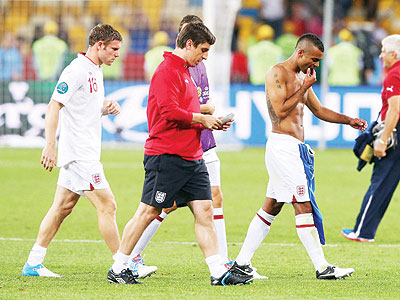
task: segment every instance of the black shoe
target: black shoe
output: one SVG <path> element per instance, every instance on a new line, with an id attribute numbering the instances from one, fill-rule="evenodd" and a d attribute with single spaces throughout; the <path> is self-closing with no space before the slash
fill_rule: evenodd
<path id="1" fill-rule="evenodd" d="M 336 266 L 328 266 L 323 272 L 316 271 L 316 278 L 319 279 L 324 279 L 331 280 L 340 279 L 351 276 L 355 269 L 351 268 L 340 268 Z"/>
<path id="2" fill-rule="evenodd" d="M 216 286 L 237 285 L 250 284 L 248 283 L 252 282 L 253 276 L 249 275 L 239 274 L 241 273 L 234 272 L 231 270 L 229 270 L 223 274 L 220 278 L 216 278 L 212 276 L 211 277 L 211 285 Z"/>
<path id="3" fill-rule="evenodd" d="M 246 265 L 238 265 L 236 261 L 235 261 L 232 266 L 230 270 L 235 273 L 243 275 L 252 276 L 254 271 L 251 265 L 250 264 Z"/>
<path id="4" fill-rule="evenodd" d="M 126 269 L 122 270 L 120 274 L 116 274 L 111 268 L 108 272 L 107 279 L 109 283 L 128 284 L 140 284 L 140 282 L 136 281 L 137 276 L 134 276 L 130 270 L 128 269 Z"/>

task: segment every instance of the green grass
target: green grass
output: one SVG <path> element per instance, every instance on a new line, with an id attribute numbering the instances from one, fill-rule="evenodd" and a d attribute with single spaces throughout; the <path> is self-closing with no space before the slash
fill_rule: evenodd
<path id="1" fill-rule="evenodd" d="M 151 265 L 158 265 L 159 271 L 153 277 L 144 279 L 142 285 L 126 286 L 107 284 L 106 273 L 112 262 L 111 254 L 99 235 L 95 210 L 85 198 L 81 198 L 74 211 L 65 221 L 48 251 L 44 265 L 55 272 L 63 274 L 63 278 L 29 278 L 21 276 L 21 269 L 33 244 L 41 221 L 51 204 L 59 170 L 49 173 L 42 169 L 39 163 L 41 150 L 0 148 L 0 238 L 6 238 L 0 240 L 0 299 L 239 299 L 400 299 L 400 234 L 398 219 L 400 210 L 399 191 L 395 193 L 389 208 L 378 230 L 375 243 L 369 244 L 356 243 L 344 239 L 340 234 L 341 227 L 353 227 L 364 193 L 369 183 L 371 167 L 367 167 L 360 173 L 355 170 L 356 160 L 350 150 L 329 150 L 317 153 L 316 160 L 317 199 L 323 215 L 327 245 L 324 249 L 327 260 L 344 267 L 353 267 L 357 270 L 352 277 L 342 281 L 318 281 L 311 263 L 296 234 L 293 209 L 287 204 L 275 221 L 268 236 L 255 254 L 253 262 L 261 274 L 269 275 L 270 279 L 265 281 L 257 281 L 247 286 L 223 287 L 210 287 L 208 269 L 193 234 L 193 219 L 188 209 L 180 209 L 168 217 L 146 249 L 146 262 Z M 222 186 L 224 194 L 224 212 L 226 223 L 230 257 L 235 258 L 238 253 L 250 222 L 263 202 L 266 189 L 267 175 L 264 164 L 264 148 L 249 148 L 239 152 L 219 152 L 222 163 Z M 140 199 L 144 175 L 142 164 L 143 152 L 135 150 L 115 150 L 105 149 L 102 158 L 106 174 L 117 200 L 118 206 L 117 218 L 120 233 L 135 211 Z M 100 242 L 68 242 L 64 239 L 75 240 L 97 240 Z"/>

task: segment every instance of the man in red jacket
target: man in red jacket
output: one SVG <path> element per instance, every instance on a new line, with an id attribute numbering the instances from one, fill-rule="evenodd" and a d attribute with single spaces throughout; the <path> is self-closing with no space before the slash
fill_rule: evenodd
<path id="1" fill-rule="evenodd" d="M 107 276 L 109 282 L 113 283 L 130 284 L 138 283 L 128 267 L 129 257 L 133 249 L 146 227 L 158 216 L 162 209 L 173 206 L 175 200 L 179 207 L 187 203 L 194 216 L 196 237 L 205 257 L 206 262 L 210 270 L 212 285 L 228 285 L 245 284 L 252 279 L 252 275 L 245 275 L 234 269 L 227 270 L 219 253 L 217 238 L 212 218 L 213 212 L 211 191 L 209 178 L 206 166 L 202 158 L 203 152 L 200 140 L 200 134 L 202 129 L 219 130 L 226 130 L 232 123 L 222 124 L 221 120 L 211 115 L 200 114 L 200 106 L 197 89 L 188 71 L 188 67 L 195 66 L 208 56 L 209 49 L 215 42 L 215 37 L 204 24 L 188 24 L 179 34 L 176 48 L 172 53 L 165 52 L 163 61 L 158 67 L 151 80 L 149 94 L 147 110 L 149 137 L 145 144 L 144 168 L 146 173 L 141 202 L 135 214 L 125 227 L 122 238 L 120 248 L 114 257 L 115 261 Z"/>

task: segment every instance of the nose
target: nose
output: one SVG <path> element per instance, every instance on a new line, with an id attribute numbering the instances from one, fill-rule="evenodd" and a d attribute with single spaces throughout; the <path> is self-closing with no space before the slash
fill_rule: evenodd
<path id="1" fill-rule="evenodd" d="M 119 51 L 120 50 L 116 51 L 114 55 L 116 56 L 114 57 L 119 57 L 120 56 Z"/>
<path id="2" fill-rule="evenodd" d="M 319 62 L 317 62 L 313 65 L 316 67 L 319 67 Z"/>
<path id="3" fill-rule="evenodd" d="M 207 60 L 208 56 L 208 52 L 209 51 L 205 52 L 202 56 L 203 59 L 206 60 Z"/>
<path id="4" fill-rule="evenodd" d="M 379 60 L 380 58 L 382 61 L 383 57 L 383 53 L 381 52 L 379 56 Z"/>

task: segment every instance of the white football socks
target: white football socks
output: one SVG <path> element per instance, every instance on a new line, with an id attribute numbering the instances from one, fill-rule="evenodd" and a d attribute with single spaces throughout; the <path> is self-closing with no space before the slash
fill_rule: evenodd
<path id="1" fill-rule="evenodd" d="M 30 266 L 35 266 L 43 263 L 47 250 L 47 248 L 42 247 L 39 245 L 35 243 L 30 252 L 27 262 Z"/>
<path id="2" fill-rule="evenodd" d="M 142 254 L 143 251 L 150 241 L 160 226 L 162 221 L 166 218 L 168 214 L 163 211 L 162 211 L 159 216 L 150 223 L 147 227 L 143 233 L 132 251 L 131 255 L 131 259 L 137 256 L 138 254 Z"/>
<path id="3" fill-rule="evenodd" d="M 118 250 L 116 254 L 115 253 L 113 257 L 114 259 L 114 263 L 112 266 L 112 270 L 113 270 L 115 274 L 120 274 L 122 270 L 127 269 L 128 269 L 129 261 L 130 256 L 122 253 Z"/>
<path id="4" fill-rule="evenodd" d="M 226 230 L 225 222 L 223 214 L 223 209 L 221 208 L 214 208 L 213 211 L 214 217 L 213 215 L 213 220 L 216 232 L 218 243 L 219 252 L 221 257 L 225 263 L 229 262 L 227 245 Z"/>
<path id="5" fill-rule="evenodd" d="M 306 213 L 306 214 L 295 215 L 297 233 L 311 260 L 316 270 L 321 272 L 329 265 L 325 258 L 319 238 L 318 232 L 315 226 L 312 213 Z"/>
<path id="6" fill-rule="evenodd" d="M 240 265 L 249 264 L 255 252 L 265 238 L 268 233 L 270 229 L 271 224 L 276 217 L 270 214 L 269 214 L 260 208 L 256 215 L 250 223 L 246 237 L 242 247 L 235 261 Z"/>
<path id="7" fill-rule="evenodd" d="M 216 278 L 220 278 L 227 270 L 224 266 L 220 255 L 218 254 L 207 257 L 205 260 L 209 268 L 211 276 Z"/>

